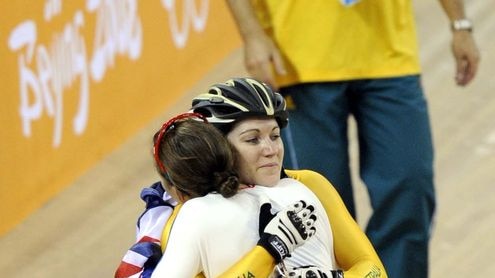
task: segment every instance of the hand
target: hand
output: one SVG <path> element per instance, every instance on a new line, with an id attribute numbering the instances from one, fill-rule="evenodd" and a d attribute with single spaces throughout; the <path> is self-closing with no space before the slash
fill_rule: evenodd
<path id="1" fill-rule="evenodd" d="M 264 34 L 259 34 L 257 37 L 246 40 L 244 51 L 245 65 L 248 72 L 252 77 L 271 86 L 274 90 L 278 90 L 278 85 L 275 78 L 273 70 L 280 75 L 285 75 L 286 71 L 282 56 L 279 50 L 271 38 Z"/>
<path id="2" fill-rule="evenodd" d="M 343 278 L 344 276 L 343 272 L 340 270 L 328 270 L 330 271 L 320 269 L 320 268 L 313 266 L 305 266 L 303 267 L 299 267 L 291 269 L 286 276 L 286 277 L 293 278 Z"/>
<path id="3" fill-rule="evenodd" d="M 271 203 L 263 203 L 260 209 L 260 223 L 259 227 L 260 237 L 258 244 L 267 250 L 274 258 L 277 263 L 289 256 L 295 248 L 301 245 L 307 240 L 314 235 L 316 231 L 314 223 L 317 219 L 312 205 L 308 205 L 302 200 L 275 214 L 271 214 Z"/>
<path id="4" fill-rule="evenodd" d="M 457 85 L 464 86 L 471 82 L 475 75 L 477 70 L 480 58 L 480 55 L 473 37 L 471 33 L 467 31 L 454 31 L 452 45 L 452 49 L 455 60 L 456 66 L 456 74 L 455 78 Z"/>

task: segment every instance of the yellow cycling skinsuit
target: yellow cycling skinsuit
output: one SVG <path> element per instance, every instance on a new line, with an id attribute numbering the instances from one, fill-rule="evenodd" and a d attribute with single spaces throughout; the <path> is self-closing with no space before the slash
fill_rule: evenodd
<path id="1" fill-rule="evenodd" d="M 325 209 L 331 224 L 334 240 L 334 251 L 337 262 L 344 271 L 345 278 L 371 278 L 375 277 L 386 278 L 387 275 L 383 266 L 374 249 L 366 236 L 350 215 L 337 192 L 327 179 L 321 175 L 313 171 L 305 170 L 285 170 L 288 176 L 297 180 L 306 185 L 319 198 Z M 261 247 L 256 246 L 238 262 L 217 278 L 248 277 L 268 277 L 272 272 L 275 266 L 274 260 L 268 252 Z M 162 248 L 165 248 L 170 230 L 180 206 L 177 206 L 165 227 L 162 237 Z M 197 277 L 205 277 L 201 273 Z"/>

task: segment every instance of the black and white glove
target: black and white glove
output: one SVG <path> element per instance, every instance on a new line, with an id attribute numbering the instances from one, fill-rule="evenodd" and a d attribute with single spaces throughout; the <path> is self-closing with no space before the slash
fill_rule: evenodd
<path id="1" fill-rule="evenodd" d="M 260 237 L 258 244 L 267 250 L 274 258 L 277 263 L 290 255 L 295 248 L 301 245 L 307 240 L 314 235 L 316 231 L 314 223 L 317 219 L 312 205 L 308 205 L 302 200 L 275 214 L 271 213 L 271 203 L 263 203 L 260 209 L 259 229 Z"/>
<path id="2" fill-rule="evenodd" d="M 343 278 L 344 276 L 343 271 L 341 270 L 323 270 L 317 267 L 313 266 L 303 266 L 305 267 L 300 267 L 294 268 L 288 271 L 288 275 L 284 276 L 286 277 L 293 278 Z"/>

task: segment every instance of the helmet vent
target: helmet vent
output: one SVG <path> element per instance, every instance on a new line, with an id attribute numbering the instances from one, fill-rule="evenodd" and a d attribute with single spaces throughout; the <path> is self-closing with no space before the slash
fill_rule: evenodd
<path id="1" fill-rule="evenodd" d="M 217 104 L 222 103 L 225 101 L 220 97 L 214 97 L 216 96 L 209 98 L 210 103 L 214 103 Z"/>

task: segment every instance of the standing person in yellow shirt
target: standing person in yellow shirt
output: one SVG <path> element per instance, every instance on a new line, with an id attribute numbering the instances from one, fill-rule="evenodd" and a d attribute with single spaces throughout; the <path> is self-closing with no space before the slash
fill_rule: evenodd
<path id="1" fill-rule="evenodd" d="M 347 130 L 348 117 L 352 115 L 357 123 L 360 160 L 360 175 L 368 189 L 373 211 L 366 231 L 391 277 L 428 277 L 428 247 L 432 220 L 435 208 L 435 197 L 433 181 L 433 150 L 427 105 L 422 89 L 414 18 L 411 0 L 316 0 L 312 1 L 278 0 L 269 1 L 259 0 L 244 1 L 228 0 L 229 6 L 236 21 L 245 46 L 245 62 L 247 69 L 252 76 L 280 90 L 291 105 L 289 126 L 283 135 L 286 146 L 285 167 L 290 168 L 308 168 L 324 174 L 337 188 L 350 212 L 355 216 L 355 211 L 349 165 Z M 439 0 L 452 23 L 452 48 L 456 64 L 456 83 L 461 86 L 466 85 L 474 78 L 480 56 L 473 38 L 471 22 L 466 18 L 462 0 Z"/>

